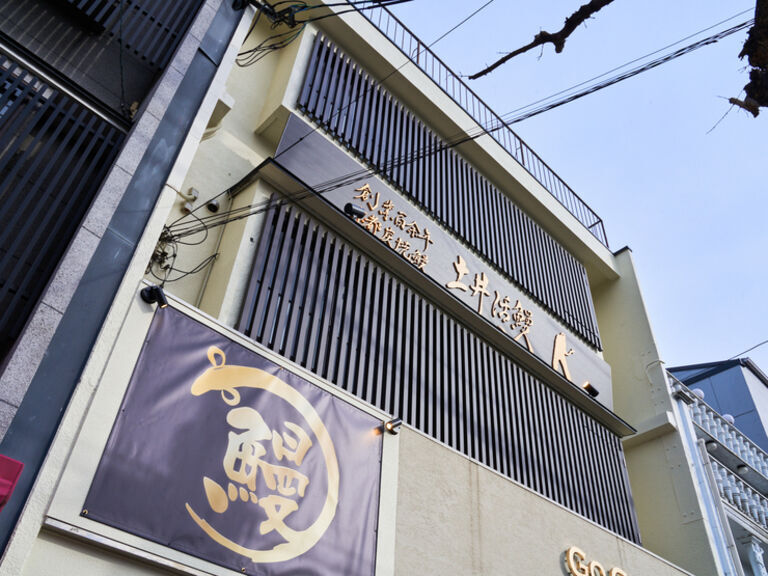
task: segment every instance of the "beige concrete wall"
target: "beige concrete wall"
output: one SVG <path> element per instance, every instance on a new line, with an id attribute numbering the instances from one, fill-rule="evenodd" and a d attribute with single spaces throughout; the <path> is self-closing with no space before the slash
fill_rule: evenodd
<path id="1" fill-rule="evenodd" d="M 571 546 L 577 546 L 586 553 L 587 561 L 596 560 L 607 570 L 618 566 L 629 576 L 681 576 L 686 572 L 631 543 L 420 434 L 404 429 L 400 436 L 396 547 L 396 575 L 442 576 L 452 574 L 485 576 L 523 574 L 565 575 L 564 553 Z"/>
<path id="2" fill-rule="evenodd" d="M 630 251 L 625 249 L 616 254 L 615 259 L 621 277 L 617 281 L 603 283 L 594 289 L 594 301 L 604 347 L 604 358 L 611 366 L 614 391 L 614 410 L 638 430 L 637 436 L 625 439 L 624 446 L 631 487 L 636 507 L 642 541 L 648 549 L 700 576 L 718 575 L 705 516 L 691 469 L 691 455 L 687 453 L 677 426 L 678 419 L 638 282 Z"/>
<path id="3" fill-rule="evenodd" d="M 193 202 L 194 216 L 187 216 L 182 222 L 194 224 L 196 218 L 207 218 L 215 215 L 205 207 L 210 199 L 217 197 L 220 205 L 218 215 L 234 209 L 260 204 L 269 196 L 252 186 L 233 199 L 220 194 L 239 181 L 275 151 L 282 128 L 276 132 L 264 130 L 262 117 L 274 109 L 275 92 L 283 93 L 287 80 L 282 79 L 292 68 L 300 42 L 296 41 L 284 49 L 271 54 L 253 66 L 233 67 L 226 80 L 226 87 L 212 116 L 178 191 L 185 195 L 192 187 L 199 192 L 199 198 Z M 231 325 L 238 311 L 232 311 L 232 300 L 242 293 L 241 283 L 237 282 L 243 267 L 249 268 L 263 215 L 257 215 L 184 238 L 176 247 L 178 254 L 173 266 L 180 271 L 171 273 L 171 280 L 181 276 L 182 272 L 192 270 L 207 258 L 218 253 L 216 260 L 203 270 L 166 285 L 168 291 Z M 251 48 L 274 33 L 266 18 L 252 31 L 241 50 Z M 183 207 L 188 200 L 179 194 L 166 221 L 171 224 L 184 216 Z M 238 289 L 228 286 L 233 275 Z M 158 282 L 152 275 L 146 275 L 149 282 Z"/>
<path id="4" fill-rule="evenodd" d="M 177 571 L 155 567 L 137 560 L 52 533 L 42 533 L 36 541 L 34 548 L 25 567 L 24 574 L 39 576 L 128 576 L 154 576 L 179 573 Z"/>

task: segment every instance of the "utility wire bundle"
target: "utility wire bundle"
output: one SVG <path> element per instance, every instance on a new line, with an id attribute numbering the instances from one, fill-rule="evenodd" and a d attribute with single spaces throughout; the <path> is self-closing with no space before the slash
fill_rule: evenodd
<path id="1" fill-rule="evenodd" d="M 239 53 L 235 63 L 242 67 L 252 66 L 271 52 L 284 48 L 298 38 L 307 24 L 330 17 L 334 17 L 354 11 L 385 7 L 406 2 L 412 0 L 392 0 L 382 1 L 370 0 L 314 5 L 310 5 L 303 1 L 289 0 L 284 0 L 271 4 L 267 2 L 251 2 L 258 10 L 247 36 L 250 36 L 263 14 L 270 20 L 272 28 L 275 29 L 282 25 L 287 25 L 288 30 L 271 36 L 260 42 L 257 46 Z M 333 12 L 317 16 L 311 16 L 319 9 L 324 9 L 338 6 L 350 7 L 349 11 Z M 305 15 L 309 17 L 299 18 Z"/>

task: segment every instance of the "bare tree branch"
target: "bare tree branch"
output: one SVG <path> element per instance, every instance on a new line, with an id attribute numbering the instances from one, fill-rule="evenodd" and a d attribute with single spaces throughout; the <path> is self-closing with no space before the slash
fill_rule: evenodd
<path id="1" fill-rule="evenodd" d="M 750 67 L 750 81 L 744 88 L 746 95 L 743 101 L 736 98 L 730 98 L 729 102 L 748 111 L 754 116 L 758 116 L 760 107 L 768 107 L 768 0 L 757 0 L 755 10 L 755 23 L 749 31 L 748 36 L 739 55 L 739 59 L 747 56 Z"/>
<path id="2" fill-rule="evenodd" d="M 554 33 L 550 33 L 546 31 L 542 31 L 535 36 L 532 42 L 504 56 L 486 68 L 473 75 L 469 76 L 469 79 L 476 79 L 487 74 L 514 57 L 544 44 L 549 43 L 554 45 L 556 53 L 560 53 L 564 49 L 565 41 L 575 30 L 580 25 L 586 20 L 605 6 L 614 1 L 612 0 L 592 0 L 583 5 L 566 19 L 562 29 Z"/>

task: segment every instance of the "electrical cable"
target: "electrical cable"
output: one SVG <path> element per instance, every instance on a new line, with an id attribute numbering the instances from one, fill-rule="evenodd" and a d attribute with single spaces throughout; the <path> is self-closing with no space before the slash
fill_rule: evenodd
<path id="1" fill-rule="evenodd" d="M 752 19 L 679 49 L 671 53 L 621 74 L 595 84 L 586 89 L 551 103 L 521 114 L 509 117 L 513 113 L 507 113 L 501 116 L 502 121 L 507 125 L 511 125 L 576 100 L 661 65 L 700 48 L 714 43 L 730 35 L 750 27 L 755 21 Z"/>
<path id="2" fill-rule="evenodd" d="M 391 0 L 389 2 L 378 0 L 359 0 L 361 1 L 326 3 L 310 6 L 306 6 L 305 10 L 310 10 L 330 7 L 345 6 L 343 7 L 356 6 L 362 4 L 374 4 L 368 8 L 386 6 L 389 4 L 398 3 L 402 1 L 411 1 L 409 0 Z M 282 1 L 274 3 L 273 7 L 283 4 L 290 3 L 294 0 L 282 0 Z"/>
<path id="3" fill-rule="evenodd" d="M 728 359 L 728 360 L 732 360 L 745 354 L 759 347 L 768 343 L 768 339 L 763 341 L 729 358 Z"/>
<path id="4" fill-rule="evenodd" d="M 475 134 L 468 134 L 436 147 L 428 153 L 435 153 L 445 148 L 451 148 L 499 129 L 569 102 L 655 67 L 701 47 L 711 44 L 750 25 L 752 21 L 750 20 L 689 45 L 663 57 L 598 84 L 586 90 L 559 101 L 524 114 L 517 118 L 507 121 L 503 121 L 495 127 L 487 128 L 480 126 L 481 130 Z M 313 191 L 305 190 L 304 193 L 320 194 L 334 190 L 349 183 L 350 178 L 354 181 L 364 178 L 366 174 L 372 175 L 377 171 L 371 168 L 360 172 L 361 176 L 354 174 L 346 175 L 320 185 Z M 262 209 L 250 205 L 241 213 L 222 214 L 216 222 L 209 225 L 214 226 L 219 226 L 231 221 L 257 214 L 271 208 L 268 206 Z M 422 151 L 415 151 L 385 164 L 380 170 L 412 162 L 419 158 Z M 169 229 L 176 238 L 201 232 L 200 227 L 191 226 L 187 228 L 178 227 L 174 233 L 172 224 Z M 317 129 L 320 125 L 285 149 L 290 149 Z"/>
<path id="5" fill-rule="evenodd" d="M 707 27 L 665 46 L 613 68 L 603 73 L 583 81 L 568 88 L 561 90 L 550 95 L 505 113 L 510 115 L 521 111 L 571 91 L 584 85 L 604 77 L 612 73 L 627 67 L 632 64 L 639 62 L 688 40 L 750 12 L 754 12 L 754 8 L 749 8 Z"/>
<path id="6" fill-rule="evenodd" d="M 284 0 L 271 5 L 265 2 L 256 4 L 257 14 L 247 34 L 246 39 L 250 36 L 263 13 L 267 13 L 272 21 L 273 29 L 284 23 L 290 26 L 290 30 L 269 37 L 263 40 L 255 47 L 239 53 L 236 59 L 237 66 L 244 67 L 253 65 L 272 52 L 284 48 L 298 38 L 308 23 L 328 17 L 340 15 L 352 11 L 356 11 L 391 5 L 412 0 L 391 0 L 387 2 L 377 2 L 372 5 L 364 6 L 343 12 L 329 14 L 314 18 L 299 21 L 295 20 L 295 14 L 311 9 L 324 8 L 331 6 L 356 6 L 360 4 L 371 4 L 372 1 L 329 4 L 314 6 L 308 6 L 304 1 Z M 275 12 L 275 7 L 288 4 L 288 7 Z"/>
<path id="7" fill-rule="evenodd" d="M 485 8 L 496 0 L 488 0 L 487 2 L 478 8 L 462 20 L 431 43 L 429 45 L 430 48 L 435 45 L 450 34 L 476 15 Z"/>
<path id="8" fill-rule="evenodd" d="M 463 137 L 450 142 L 443 143 L 432 147 L 428 146 L 392 160 L 378 167 L 369 167 L 316 184 L 313 188 L 304 188 L 286 199 L 275 201 L 271 198 L 257 204 L 252 204 L 223 213 L 200 218 L 201 224 L 183 222 L 179 219 L 167 227 L 167 237 L 174 240 L 201 232 L 203 227 L 212 228 L 255 215 L 313 195 L 321 195 L 351 184 L 356 183 L 375 175 L 381 171 L 414 162 L 420 158 L 440 152 L 472 139 L 471 137 Z"/>
<path id="9" fill-rule="evenodd" d="M 382 2 L 372 6 L 360 7 L 361 8 L 354 7 L 353 9 L 340 12 L 336 12 L 298 22 L 304 24 L 321 20 L 327 18 L 341 16 L 341 15 L 353 12 L 358 12 L 363 10 L 381 7 L 386 7 L 402 3 L 409 2 L 413 0 L 393 0 L 387 3 Z"/>

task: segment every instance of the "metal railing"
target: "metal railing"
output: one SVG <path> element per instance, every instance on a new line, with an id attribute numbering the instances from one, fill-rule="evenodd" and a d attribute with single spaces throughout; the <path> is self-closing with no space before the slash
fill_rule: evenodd
<path id="1" fill-rule="evenodd" d="M 750 486 L 744 482 L 735 474 L 715 461 L 711 462 L 720 497 L 764 529 L 768 531 L 768 500 Z"/>
<path id="2" fill-rule="evenodd" d="M 496 113 L 455 73 L 385 7 L 372 8 L 359 11 L 375 26 L 424 72 L 450 97 L 459 105 L 493 138 L 587 229 L 591 234 L 608 248 L 608 243 L 602 219 L 518 136 L 500 116 Z"/>

